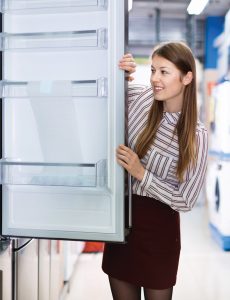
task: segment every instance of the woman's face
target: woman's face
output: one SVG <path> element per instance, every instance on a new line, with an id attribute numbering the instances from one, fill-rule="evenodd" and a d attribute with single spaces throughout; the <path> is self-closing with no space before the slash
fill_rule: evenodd
<path id="1" fill-rule="evenodd" d="M 165 101 L 164 106 L 169 107 L 173 110 L 173 106 L 177 110 L 182 108 L 183 96 L 184 87 L 183 78 L 181 73 L 173 63 L 166 59 L 160 56 L 156 55 L 152 58 L 151 72 L 151 76 L 150 80 L 153 90 L 154 98 L 159 101 Z"/>

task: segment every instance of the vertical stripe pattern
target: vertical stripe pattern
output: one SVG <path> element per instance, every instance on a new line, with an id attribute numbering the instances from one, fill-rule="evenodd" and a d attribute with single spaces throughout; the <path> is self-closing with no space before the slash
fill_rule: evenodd
<path id="1" fill-rule="evenodd" d="M 179 153 L 178 138 L 174 131 L 176 125 L 180 115 L 180 112 L 174 113 L 164 112 L 154 143 L 149 149 L 141 161 L 146 170 L 143 180 L 141 182 L 134 178 L 132 188 L 134 194 L 151 197 L 169 205 L 173 209 L 179 211 L 189 211 L 194 205 L 197 199 L 203 183 L 207 164 L 208 142 L 207 131 L 202 123 L 198 122 L 196 130 L 197 161 L 194 167 L 189 166 L 185 173 L 183 182 L 179 182 L 176 175 L 177 166 Z M 148 113 L 153 101 L 153 95 L 152 88 L 139 85 L 130 85 L 128 92 L 128 138 L 129 147 L 134 150 L 136 141 L 139 134 L 145 127 L 147 123 Z"/>

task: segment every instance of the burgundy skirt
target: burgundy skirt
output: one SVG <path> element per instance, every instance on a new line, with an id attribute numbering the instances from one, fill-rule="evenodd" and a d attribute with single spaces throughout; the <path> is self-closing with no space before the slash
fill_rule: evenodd
<path id="1" fill-rule="evenodd" d="M 102 266 L 103 271 L 110 276 L 133 284 L 139 286 L 152 289 L 166 289 L 175 286 L 178 267 L 180 252 L 180 222 L 179 213 L 173 210 L 167 205 L 159 201 L 149 197 L 134 195 L 132 197 L 132 228 L 125 244 L 105 243 Z"/>

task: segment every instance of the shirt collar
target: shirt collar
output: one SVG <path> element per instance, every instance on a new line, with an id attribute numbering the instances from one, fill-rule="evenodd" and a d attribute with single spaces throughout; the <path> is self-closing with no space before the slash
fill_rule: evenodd
<path id="1" fill-rule="evenodd" d="M 181 112 L 172 112 L 174 113 L 164 111 L 163 114 L 163 119 L 165 119 L 167 123 L 171 124 L 176 125 L 179 119 Z"/>

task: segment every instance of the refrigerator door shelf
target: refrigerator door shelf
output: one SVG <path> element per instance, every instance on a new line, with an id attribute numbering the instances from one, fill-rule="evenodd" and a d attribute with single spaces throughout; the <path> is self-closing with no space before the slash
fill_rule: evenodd
<path id="1" fill-rule="evenodd" d="M 96 80 L 67 81 L 62 81 L 58 80 L 54 81 L 29 81 L 25 82 L 13 81 L 0 81 L 0 98 L 20 98 L 43 97 L 53 97 L 57 98 L 62 97 L 107 97 L 107 78 L 100 78 Z"/>
<path id="2" fill-rule="evenodd" d="M 107 30 L 104 28 L 95 30 L 75 31 L 51 32 L 43 32 L 25 33 L 13 34 L 5 33 L 1 34 L 1 51 L 14 50 L 29 50 L 50 49 L 54 50 L 55 49 L 70 49 L 74 48 L 83 50 L 84 49 L 107 49 Z"/>
<path id="3" fill-rule="evenodd" d="M 17 236 L 30 236 L 28 237 L 38 236 L 46 238 L 60 238 L 61 236 L 67 239 L 86 240 L 107 240 L 118 238 L 116 232 L 121 225 L 115 221 L 114 212 L 114 202 L 115 200 L 109 190 L 101 189 L 80 189 L 76 187 L 65 187 L 13 185 L 3 185 L 3 194 L 6 200 L 5 205 L 8 211 L 3 216 L 3 230 L 5 234 Z M 120 228 L 119 232 L 125 230 Z"/>
<path id="4" fill-rule="evenodd" d="M 38 12 L 45 13 L 72 12 L 75 8 L 77 12 L 86 11 L 99 10 L 106 9 L 107 5 L 107 0 L 71 0 L 67 1 L 63 0 L 58 1 L 56 0 L 1 0 L 0 11 L 4 13 L 40 13 Z"/>
<path id="5" fill-rule="evenodd" d="M 1 184 L 6 185 L 27 185 L 50 186 L 62 186 L 85 187 L 90 187 L 101 188 L 106 186 L 106 160 L 102 160 L 94 164 L 86 163 L 88 164 L 64 163 L 42 163 L 28 162 L 8 161 L 3 159 L 0 161 L 1 165 Z"/>

